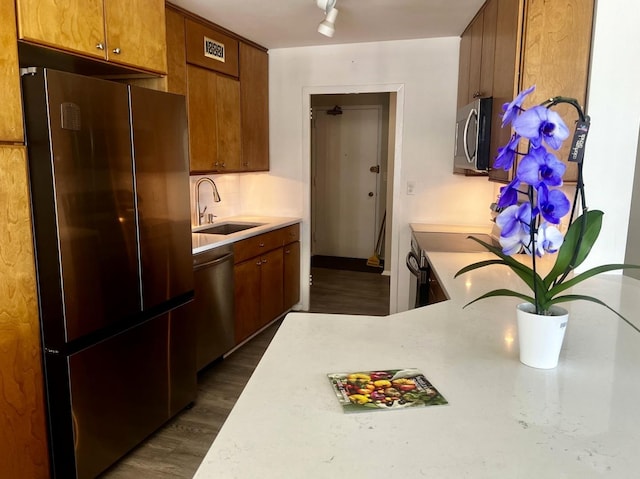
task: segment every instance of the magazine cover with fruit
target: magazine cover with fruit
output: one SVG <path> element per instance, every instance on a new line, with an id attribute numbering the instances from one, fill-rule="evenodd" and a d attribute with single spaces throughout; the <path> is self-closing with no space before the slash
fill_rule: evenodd
<path id="1" fill-rule="evenodd" d="M 330 373 L 328 377 L 339 401 L 342 405 L 345 412 L 400 409 L 410 407 L 421 407 L 448 404 L 448 402 L 418 369 L 395 369 L 389 370 L 343 373 Z"/>

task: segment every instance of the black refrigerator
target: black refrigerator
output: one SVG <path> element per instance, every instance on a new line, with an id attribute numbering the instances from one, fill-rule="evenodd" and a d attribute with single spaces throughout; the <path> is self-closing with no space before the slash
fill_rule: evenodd
<path id="1" fill-rule="evenodd" d="M 22 77 L 33 223 L 52 472 L 56 478 L 95 478 L 196 397 L 195 332 L 188 309 L 193 296 L 193 276 L 190 215 L 187 118 L 184 97 L 109 81 L 41 68 L 24 69 Z"/>

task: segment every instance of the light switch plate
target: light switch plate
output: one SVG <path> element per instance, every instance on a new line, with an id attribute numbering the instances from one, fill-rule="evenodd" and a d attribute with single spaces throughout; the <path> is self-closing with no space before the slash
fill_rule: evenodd
<path id="1" fill-rule="evenodd" d="M 407 195 L 415 195 L 416 182 L 414 180 L 411 180 L 407 181 Z"/>

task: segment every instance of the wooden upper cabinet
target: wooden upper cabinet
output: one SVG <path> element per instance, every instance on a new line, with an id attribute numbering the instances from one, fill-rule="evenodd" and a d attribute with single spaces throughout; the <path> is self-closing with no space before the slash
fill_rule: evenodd
<path id="1" fill-rule="evenodd" d="M 107 36 L 106 48 L 107 60 L 160 73 L 165 73 L 167 69 L 165 11 L 164 0 L 139 0 L 135 2 L 128 0 L 104 0 L 105 25 Z"/>
<path id="2" fill-rule="evenodd" d="M 502 105 L 511 101 L 514 97 L 514 92 L 518 91 L 523 15 L 523 0 L 516 1 L 510 0 L 497 0 L 496 33 L 494 56 L 493 81 L 493 102 L 491 128 L 490 164 L 492 164 L 497 155 L 497 149 L 507 143 L 511 135 L 511 129 L 501 127 L 502 117 Z M 509 182 L 512 178 L 512 172 L 499 169 L 489 169 L 489 179 L 501 182 Z"/>
<path id="3" fill-rule="evenodd" d="M 96 58 L 105 59 L 106 40 L 104 30 L 104 15 L 103 0 L 69 0 L 62 2 L 51 0 L 17 0 L 16 4 L 18 16 L 18 33 L 20 39 L 52 47 L 58 48 Z"/>
<path id="4" fill-rule="evenodd" d="M 240 100 L 240 86 L 237 80 L 194 65 L 187 65 L 187 96 L 189 125 L 190 167 L 190 172 L 226 172 L 239 170 L 241 161 Z"/>
<path id="5" fill-rule="evenodd" d="M 497 5 L 497 0 L 489 0 L 474 18 L 461 37 L 460 50 L 458 102 L 458 108 L 466 105 L 476 99 L 491 97 L 493 88 L 493 76 L 496 39 Z"/>
<path id="6" fill-rule="evenodd" d="M 24 139 L 21 98 L 18 56 L 16 40 L 15 12 L 13 2 L 2 0 L 0 4 L 0 91 L 2 91 L 2 106 L 0 110 L 0 142 L 24 143 Z"/>
<path id="7" fill-rule="evenodd" d="M 217 158 L 215 165 L 216 169 L 223 171 L 237 171 L 241 169 L 241 123 L 240 100 L 240 81 L 221 75 L 216 75 L 216 82 L 218 103 L 217 108 L 217 137 L 218 141 Z"/>
<path id="8" fill-rule="evenodd" d="M 247 170 L 256 171 L 269 169 L 269 134 L 268 71 L 268 53 L 241 41 L 239 52 L 242 134 L 242 167 Z"/>
<path id="9" fill-rule="evenodd" d="M 471 25 L 470 30 L 470 38 L 471 44 L 470 48 L 471 52 L 470 56 L 469 77 L 469 89 L 467 99 L 468 104 L 476 98 L 483 96 L 480 90 L 480 78 L 482 62 L 482 46 L 483 24 L 483 11 L 480 11 Z"/>
<path id="10" fill-rule="evenodd" d="M 478 97 L 488 98 L 493 96 L 494 66 L 495 56 L 497 20 L 498 0 L 489 0 L 485 5 L 482 17 L 483 28 L 482 33 L 481 62 Z"/>
<path id="11" fill-rule="evenodd" d="M 185 19 L 186 39 L 186 62 L 193 64 L 232 76 L 238 77 L 238 41 L 227 35 L 188 18 Z"/>
<path id="12" fill-rule="evenodd" d="M 166 73 L 166 64 L 164 0 L 139 0 L 135 2 L 124 0 L 67 0 L 63 2 L 52 0 L 17 0 L 18 24 L 18 37 L 22 40 L 94 58 L 112 62 L 162 74 Z"/>
<path id="13" fill-rule="evenodd" d="M 470 70 L 471 48 L 471 31 L 469 27 L 461 36 L 460 47 L 458 87 L 458 96 L 457 107 L 460 108 L 469 103 L 469 91 L 470 90 L 469 83 Z"/>
<path id="14" fill-rule="evenodd" d="M 524 89 L 536 84 L 536 89 L 526 100 L 523 106 L 527 108 L 555 96 L 575 98 L 584 107 L 586 101 L 594 8 L 594 0 L 565 0 L 561 2 L 550 2 L 542 0 L 528 0 L 523 43 L 522 63 L 523 67 L 519 89 Z M 568 161 L 572 134 L 560 150 L 553 153 L 568 166 L 563 179 L 569 182 L 577 181 L 577 164 Z M 578 117 L 574 108 L 568 105 L 558 105 L 553 109 L 560 114 L 572 133 Z"/>
<path id="15" fill-rule="evenodd" d="M 187 95 L 187 72 L 185 43 L 186 39 L 184 18 L 182 14 L 168 7 L 165 11 L 166 23 L 167 66 L 167 91 L 178 94 Z"/>
<path id="16" fill-rule="evenodd" d="M 214 158 L 217 158 L 217 95 L 216 74 L 205 69 L 191 65 L 187 65 L 187 75 L 188 93 L 187 97 L 189 130 L 190 162 L 190 170 L 206 172 L 214 169 Z"/>

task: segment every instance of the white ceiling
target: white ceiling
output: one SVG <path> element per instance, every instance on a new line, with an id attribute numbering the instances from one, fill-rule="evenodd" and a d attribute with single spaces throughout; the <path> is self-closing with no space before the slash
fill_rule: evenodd
<path id="1" fill-rule="evenodd" d="M 317 6 L 315 0 L 169 0 L 174 4 L 205 18 L 269 49 L 302 46 L 319 45 L 458 36 L 483 4 L 485 0 L 337 0 L 336 7 L 339 11 L 335 26 L 336 31 L 332 39 L 317 33 L 318 24 L 324 19 L 324 11 Z"/>

